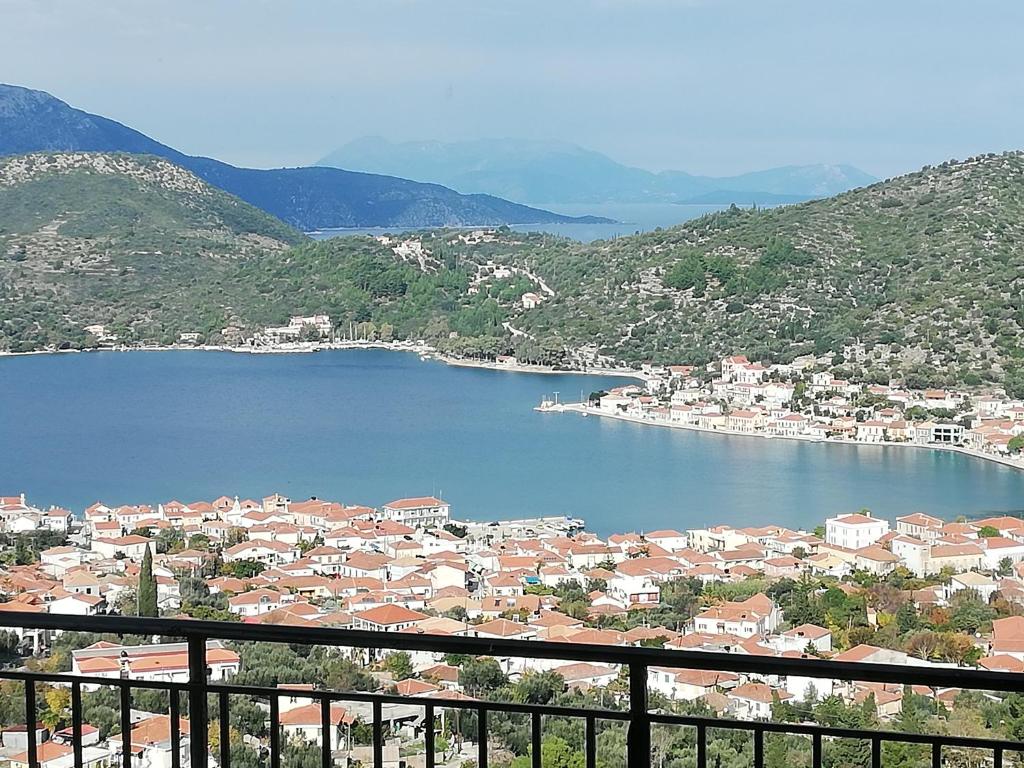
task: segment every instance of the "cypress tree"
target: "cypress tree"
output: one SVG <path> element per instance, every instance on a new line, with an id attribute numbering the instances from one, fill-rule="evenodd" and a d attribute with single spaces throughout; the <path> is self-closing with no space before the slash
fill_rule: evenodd
<path id="1" fill-rule="evenodd" d="M 158 617 L 157 598 L 157 589 L 155 577 L 153 571 L 152 553 L 148 544 L 147 544 L 142 563 L 137 593 L 138 601 L 138 616 L 143 617 Z"/>

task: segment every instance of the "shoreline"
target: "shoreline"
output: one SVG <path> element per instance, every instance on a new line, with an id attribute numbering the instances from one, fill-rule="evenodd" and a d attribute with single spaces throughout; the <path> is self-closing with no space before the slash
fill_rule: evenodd
<path id="1" fill-rule="evenodd" d="M 564 413 L 574 413 L 587 416 L 595 416 L 642 425 L 690 431 L 708 434 L 775 440 L 782 440 L 815 444 L 825 444 L 856 447 L 909 448 L 960 454 L 972 458 L 988 461 L 1015 470 L 1024 471 L 1024 460 L 1015 460 L 1005 457 L 985 453 L 961 446 L 934 444 L 922 444 L 890 441 L 864 442 L 825 437 L 819 438 L 802 435 L 774 435 L 761 432 L 746 432 L 737 430 L 708 428 L 690 424 L 666 422 L 625 414 L 614 414 L 587 407 L 580 403 L 570 403 L 544 408 L 535 408 L 541 412 Z"/>
<path id="2" fill-rule="evenodd" d="M 642 372 L 629 369 L 557 369 L 549 366 L 520 363 L 511 364 L 445 355 L 430 345 L 409 341 L 386 342 L 356 341 L 336 342 L 300 342 L 262 347 L 217 345 L 179 345 L 125 346 L 93 349 L 37 350 L 22 352 L 0 351 L 0 359 L 20 357 L 48 355 L 87 354 L 105 352 L 127 353 L 134 352 L 227 352 L 239 354 L 265 355 L 308 354 L 324 351 L 362 350 L 377 349 L 394 352 L 412 352 L 425 359 L 436 360 L 452 367 L 473 368 L 506 372 L 557 375 L 581 375 L 628 378 L 643 381 L 649 378 Z"/>
<path id="3" fill-rule="evenodd" d="M 355 341 L 336 342 L 299 342 L 268 347 L 213 345 L 191 346 L 182 345 L 118 347 L 86 350 L 37 350 L 26 352 L 0 351 L 0 359 L 41 355 L 86 354 L 100 352 L 227 352 L 239 354 L 310 354 L 322 351 L 334 351 L 380 349 L 384 351 L 414 353 L 424 360 L 435 360 L 451 367 L 468 368 L 517 373 L 579 375 L 626 378 L 647 382 L 648 376 L 641 371 L 626 369 L 557 369 L 547 366 L 516 363 L 512 364 L 447 356 L 427 344 L 408 341 L 387 342 Z M 592 415 L 641 425 L 684 430 L 708 434 L 861 447 L 866 446 L 912 448 L 954 453 L 986 461 L 1024 472 L 1024 461 L 982 452 L 961 446 L 884 441 L 867 443 L 826 437 L 821 438 L 802 435 L 777 435 L 760 432 L 707 428 L 696 425 L 661 421 L 625 414 L 614 414 L 587 407 L 581 403 L 566 403 L 533 410 L 557 413 L 569 412 L 588 416 Z"/>

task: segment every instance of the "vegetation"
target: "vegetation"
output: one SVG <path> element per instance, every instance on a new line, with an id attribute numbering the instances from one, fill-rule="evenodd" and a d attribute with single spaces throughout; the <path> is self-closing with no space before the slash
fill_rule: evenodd
<path id="1" fill-rule="evenodd" d="M 500 231 L 491 240 L 475 241 L 447 230 L 416 235 L 426 254 L 418 260 L 372 238 L 340 238 L 281 250 L 299 236 L 231 198 L 211 191 L 187 207 L 180 192 L 160 175 L 56 173 L 41 160 L 33 178 L 0 185 L 0 349 L 85 348 L 100 343 L 83 329 L 99 322 L 124 343 L 172 342 L 187 331 L 207 342 L 238 341 L 295 314 L 329 312 L 342 334 L 371 339 L 424 339 L 448 353 L 486 359 L 509 353 L 522 361 L 561 366 L 652 361 L 703 363 L 730 352 L 776 362 L 810 354 L 829 359 L 844 374 L 882 382 L 896 376 L 912 387 L 1003 383 L 1011 396 L 1024 396 L 1024 309 L 1018 284 L 1024 233 L 1024 154 L 1012 153 L 947 163 L 831 198 L 767 210 L 727 209 L 675 228 L 585 245 L 560 238 Z M 540 305 L 526 310 L 520 299 L 528 291 L 545 295 Z"/>
<path id="2" fill-rule="evenodd" d="M 137 592 L 137 612 L 139 617 L 153 617 L 158 616 L 157 582 L 153 570 L 153 557 L 151 549 L 147 543 L 142 561 Z"/>

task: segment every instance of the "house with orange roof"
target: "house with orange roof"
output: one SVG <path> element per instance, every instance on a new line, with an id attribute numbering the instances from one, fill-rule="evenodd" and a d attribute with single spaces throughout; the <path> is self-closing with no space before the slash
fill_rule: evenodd
<path id="1" fill-rule="evenodd" d="M 381 509 L 383 518 L 407 525 L 414 528 L 441 528 L 450 520 L 450 506 L 447 502 L 432 496 L 397 499 L 386 504 Z"/>
<path id="2" fill-rule="evenodd" d="M 894 689 L 894 687 L 880 684 L 860 684 L 855 687 L 852 703 L 856 705 L 863 705 L 869 698 L 873 698 L 876 712 L 880 718 L 889 719 L 896 717 L 902 712 L 903 693 L 902 689 Z"/>
<path id="3" fill-rule="evenodd" d="M 748 682 L 734 688 L 726 694 L 729 701 L 729 710 L 740 719 L 749 719 L 766 720 L 771 718 L 771 708 L 774 701 L 784 701 L 794 698 L 793 694 L 783 689 L 774 689 L 764 683 L 754 682 Z"/>
<path id="4" fill-rule="evenodd" d="M 414 697 L 430 696 L 435 694 L 441 690 L 440 686 L 423 680 L 412 678 L 407 678 L 396 683 L 395 688 L 396 693 L 401 696 Z"/>
<path id="5" fill-rule="evenodd" d="M 990 655 L 1006 655 L 1024 662 L 1024 616 L 1012 616 L 993 621 L 992 639 L 990 647 Z"/>
<path id="6" fill-rule="evenodd" d="M 106 607 L 106 600 L 101 595 L 71 592 L 60 589 L 52 591 L 49 606 L 49 612 L 55 614 L 63 614 L 83 616 L 93 616 L 105 611 Z"/>
<path id="7" fill-rule="evenodd" d="M 287 737 L 301 740 L 309 744 L 320 744 L 322 736 L 321 702 L 312 702 L 304 705 L 292 707 L 280 713 L 280 725 Z M 356 716 L 339 703 L 331 703 L 328 716 L 330 749 L 334 751 L 341 749 L 344 743 L 346 728 L 356 722 Z"/>
<path id="8" fill-rule="evenodd" d="M 90 549 L 105 558 L 113 558 L 120 556 L 130 560 L 141 561 L 147 546 L 154 550 L 151 539 L 140 535 L 131 534 L 123 536 L 93 538 L 90 543 Z"/>
<path id="9" fill-rule="evenodd" d="M 393 559 L 381 552 L 363 551 L 355 551 L 348 554 L 340 568 L 340 575 L 352 578 L 369 578 L 383 580 L 387 579 L 387 571 L 388 565 Z"/>
<path id="10" fill-rule="evenodd" d="M 135 723 L 130 732 L 130 742 L 133 750 L 138 750 L 141 762 L 153 768 L 170 768 L 174 763 L 173 759 L 171 718 L 167 715 L 153 715 Z M 179 760 L 181 765 L 187 765 L 190 745 L 189 732 L 189 721 L 185 718 L 179 718 Z"/>
<path id="11" fill-rule="evenodd" d="M 909 536 L 920 540 L 927 541 L 937 538 L 944 523 L 941 519 L 921 512 L 916 512 L 911 514 L 896 518 L 896 529 L 897 533 Z"/>
<path id="12" fill-rule="evenodd" d="M 781 632 L 774 640 L 774 644 L 779 652 L 790 651 L 804 652 L 811 645 L 818 653 L 827 653 L 832 651 L 832 632 L 828 628 L 806 623 Z"/>
<path id="13" fill-rule="evenodd" d="M 857 569 L 877 575 L 884 575 L 892 572 L 900 563 L 900 558 L 892 552 L 874 544 L 855 551 L 854 563 Z"/>
<path id="14" fill-rule="evenodd" d="M 277 609 L 283 605 L 295 601 L 295 597 L 276 590 L 261 588 L 234 595 L 228 598 L 228 611 L 243 617 L 252 617 L 261 615 Z"/>
<path id="15" fill-rule="evenodd" d="M 242 560 L 253 560 L 272 566 L 293 562 L 299 559 L 299 547 L 280 541 L 268 540 L 246 540 L 224 550 L 223 555 L 225 562 L 232 562 Z"/>
<path id="16" fill-rule="evenodd" d="M 549 607 L 557 603 L 557 598 L 550 596 L 542 596 L 530 594 L 515 596 L 488 596 L 480 599 L 480 614 L 486 618 L 498 618 L 501 614 L 510 613 L 524 614 L 528 617 L 539 613 L 544 606 Z"/>
<path id="17" fill-rule="evenodd" d="M 663 529 L 648 532 L 643 535 L 646 541 L 654 543 L 669 551 L 674 551 L 686 548 L 688 545 L 688 538 L 687 534 L 671 529 Z"/>
<path id="18" fill-rule="evenodd" d="M 695 616 L 692 622 L 692 632 L 707 634 L 724 634 L 743 638 L 760 637 L 774 631 L 781 619 L 781 613 L 777 605 L 766 595 L 759 594 L 742 601 L 725 603 L 713 606 Z"/>
<path id="19" fill-rule="evenodd" d="M 442 688 L 448 690 L 457 690 L 459 687 L 459 668 L 445 663 L 439 663 L 425 669 L 420 672 L 422 678 L 436 683 Z"/>
<path id="20" fill-rule="evenodd" d="M 924 568 L 925 574 L 940 573 L 945 567 L 957 572 L 983 569 L 985 562 L 985 551 L 976 543 L 963 543 L 951 544 L 937 543 L 932 546 Z"/>
<path id="21" fill-rule="evenodd" d="M 857 513 L 837 516 L 826 520 L 826 543 L 852 550 L 862 549 L 876 543 L 880 539 L 889 531 L 889 524 L 887 520 L 877 518 L 864 514 Z"/>
<path id="22" fill-rule="evenodd" d="M 180 682 L 188 680 L 188 654 L 186 642 L 148 645 L 127 646 L 101 641 L 82 649 L 72 651 L 72 670 L 74 674 L 101 677 L 116 677 L 125 676 L 131 679 L 142 679 Z M 240 669 L 240 658 L 236 652 L 226 649 L 221 641 L 207 641 L 207 663 L 213 680 L 226 680 Z"/>
<path id="23" fill-rule="evenodd" d="M 575 663 L 564 664 L 554 667 L 551 671 L 560 676 L 568 689 L 585 691 L 597 687 L 604 687 L 615 681 L 618 676 L 618 670 L 615 666 L 579 662 Z"/>
<path id="24" fill-rule="evenodd" d="M 648 687 L 675 701 L 695 701 L 716 690 L 728 690 L 736 687 L 739 682 L 739 675 L 730 672 L 683 669 L 655 666 L 648 669 Z"/>
<path id="25" fill-rule="evenodd" d="M 511 639 L 524 640 L 535 639 L 537 635 L 537 630 L 533 625 L 516 622 L 501 618 L 497 618 L 471 627 L 471 636 L 495 639 Z"/>
<path id="26" fill-rule="evenodd" d="M 513 572 L 503 571 L 498 571 L 485 575 L 483 579 L 484 590 L 488 595 L 493 596 L 513 597 L 525 595 L 525 587 L 522 578 L 533 574 L 529 571 L 517 571 Z"/>
<path id="27" fill-rule="evenodd" d="M 801 560 L 790 555 L 785 555 L 777 557 L 767 558 L 763 561 L 764 576 L 771 578 L 797 578 L 803 570 L 804 566 Z"/>
<path id="28" fill-rule="evenodd" d="M 368 630 L 397 632 L 412 626 L 428 617 L 428 615 L 399 605 L 389 604 L 361 611 L 353 615 L 353 628 Z"/>
<path id="29" fill-rule="evenodd" d="M 978 542 L 984 551 L 985 568 L 994 571 L 998 569 L 1004 560 L 1008 560 L 1012 564 L 1024 561 L 1024 542 L 1004 536 L 995 536 L 991 537 L 979 537 Z"/>
<path id="30" fill-rule="evenodd" d="M 1024 661 L 1017 657 L 1006 654 L 997 654 L 981 658 L 978 662 L 979 667 L 991 671 L 1020 673 L 1024 672 Z"/>
<path id="31" fill-rule="evenodd" d="M 37 762 L 33 768 L 72 768 L 75 764 L 73 749 L 70 745 L 58 743 L 51 740 L 38 745 L 36 754 Z M 112 760 L 111 751 L 105 747 L 93 745 L 83 747 L 82 754 L 82 768 L 105 768 Z M 30 768 L 29 760 L 27 751 L 20 751 L 8 756 L 9 768 Z"/>

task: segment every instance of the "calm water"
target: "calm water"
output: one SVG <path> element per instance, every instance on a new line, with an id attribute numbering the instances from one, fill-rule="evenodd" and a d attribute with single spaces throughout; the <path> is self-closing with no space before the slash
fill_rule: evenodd
<path id="1" fill-rule="evenodd" d="M 258 497 L 277 490 L 296 499 L 313 495 L 354 503 L 380 504 L 399 496 L 441 493 L 458 516 L 491 519 L 558 513 L 583 516 L 597 532 L 719 523 L 813 526 L 828 514 L 867 507 L 889 517 L 919 509 L 944 516 L 1024 508 L 1024 473 L 961 456 L 924 450 L 821 445 L 700 434 L 576 416 L 533 412 L 542 394 L 559 390 L 565 399 L 622 381 L 571 375 L 551 376 L 452 368 L 408 354 L 379 351 L 340 351 L 305 355 L 253 355 L 207 352 L 101 353 L 0 359 L 0 495 L 25 491 L 36 503 L 65 505 L 79 511 L 92 502 L 129 503 L 208 499 L 224 494 Z"/>
<path id="2" fill-rule="evenodd" d="M 673 226 L 711 212 L 724 209 L 729 206 L 716 205 L 639 204 L 537 204 L 533 206 L 572 216 L 594 215 L 613 219 L 615 223 L 603 224 L 575 224 L 555 223 L 539 225 L 517 225 L 510 228 L 514 230 L 526 232 L 545 232 L 574 239 L 583 242 L 619 237 Z M 343 229 L 327 229 L 309 234 L 317 240 L 336 236 L 398 234 L 408 230 L 399 230 L 384 228 L 347 228 Z"/>

